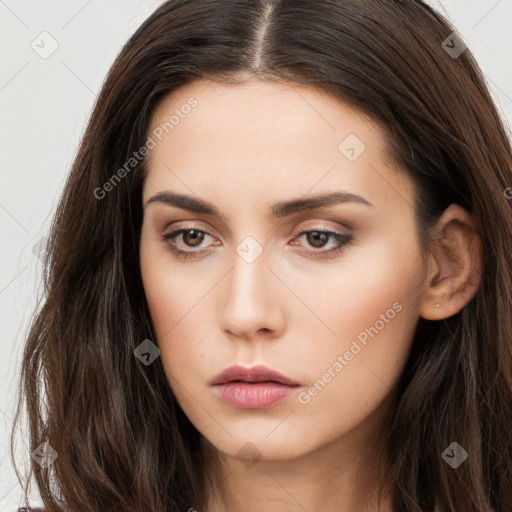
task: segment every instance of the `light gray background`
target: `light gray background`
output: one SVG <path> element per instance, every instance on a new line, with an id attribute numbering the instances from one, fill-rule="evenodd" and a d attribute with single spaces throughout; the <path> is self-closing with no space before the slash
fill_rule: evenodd
<path id="1" fill-rule="evenodd" d="M 52 215 L 97 93 L 108 70 L 122 45 L 141 23 L 161 2 L 157 0 L 77 0 L 36 2 L 32 1 L 0 0 L 0 219 L 2 247 L 0 258 L 0 301 L 2 326 L 0 342 L 0 512 L 14 512 L 21 503 L 21 490 L 10 461 L 8 444 L 14 408 L 20 356 L 28 321 L 41 291 L 41 264 L 33 248 L 47 232 Z M 510 51 L 512 47 L 512 0 L 430 0 L 431 4 L 450 18 L 480 63 L 498 107 L 510 126 L 512 122 L 512 67 L 510 63 Z M 22 435 L 18 437 L 18 460 L 27 460 L 31 453 Z M 56 51 L 45 60 L 30 45 L 39 45 L 40 51 L 51 49 L 51 44 L 58 44 Z M 39 35 L 46 30 L 51 36 Z"/>

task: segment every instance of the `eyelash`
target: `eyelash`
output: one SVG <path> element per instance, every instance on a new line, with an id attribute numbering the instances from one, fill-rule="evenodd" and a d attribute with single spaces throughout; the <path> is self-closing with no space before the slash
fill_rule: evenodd
<path id="1" fill-rule="evenodd" d="M 334 257 L 342 252 L 348 244 L 353 241 L 353 236 L 327 230 L 315 229 L 311 230 L 302 231 L 296 235 L 296 238 L 311 233 L 320 233 L 325 234 L 342 244 L 335 248 L 328 250 L 306 251 L 306 255 L 313 256 L 330 257 Z M 167 242 L 168 248 L 176 257 L 185 259 L 192 254 L 199 254 L 208 252 L 208 250 L 189 251 L 178 249 L 172 240 L 183 233 L 194 231 L 211 236 L 207 231 L 201 230 L 194 228 L 182 228 L 164 235 L 163 234 L 163 239 Z"/>

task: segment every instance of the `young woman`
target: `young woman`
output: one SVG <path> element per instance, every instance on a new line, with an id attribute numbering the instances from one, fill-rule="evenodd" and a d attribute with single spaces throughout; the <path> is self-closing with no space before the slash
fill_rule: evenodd
<path id="1" fill-rule="evenodd" d="M 31 326 L 23 358 L 21 389 L 29 418 L 32 469 L 46 511 L 183 511 L 494 512 L 512 511 L 512 270 L 508 262 L 512 249 L 512 155 L 506 131 L 472 54 L 447 21 L 420 0 L 287 0 L 263 2 L 244 0 L 170 0 L 164 3 L 126 43 L 105 80 L 55 215 L 46 262 L 46 294 Z"/>

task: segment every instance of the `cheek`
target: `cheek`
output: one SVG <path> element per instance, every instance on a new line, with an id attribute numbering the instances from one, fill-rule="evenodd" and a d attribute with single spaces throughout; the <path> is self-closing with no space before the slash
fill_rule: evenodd
<path id="1" fill-rule="evenodd" d="M 317 339 L 321 341 L 299 349 L 299 358 L 309 366 L 312 379 L 311 408 L 319 411 L 333 402 L 346 404 L 327 414 L 342 415 L 346 405 L 351 411 L 367 410 L 370 402 L 375 406 L 387 394 L 400 376 L 409 353 L 417 322 L 421 296 L 418 278 L 421 269 L 416 246 L 389 242 L 383 240 L 351 254 L 333 274 L 331 280 L 324 280 L 323 293 L 309 294 L 311 309 L 319 312 L 323 325 L 319 322 L 303 322 L 303 328 L 307 332 L 306 339 Z M 318 386 L 313 385 L 319 379 Z"/>
<path id="2" fill-rule="evenodd" d="M 198 279 L 197 274 L 179 271 L 176 266 L 169 263 L 169 253 L 147 246 L 141 248 L 141 272 L 144 289 L 155 333 L 161 353 L 161 361 L 170 384 L 177 395 L 181 393 L 175 388 L 180 383 L 186 384 L 187 388 L 194 385 L 196 376 L 209 373 L 200 369 L 201 361 L 212 360 L 206 357 L 204 349 L 212 338 L 212 324 L 205 319 L 205 313 L 212 296 L 207 293 L 216 282 L 205 275 L 203 279 Z"/>
<path id="3" fill-rule="evenodd" d="M 179 279 L 173 278 L 168 275 L 162 275 L 158 270 L 158 266 L 156 265 L 151 269 L 143 273 L 143 282 L 147 301 L 156 337 L 161 345 L 165 342 L 164 346 L 160 348 L 163 356 L 169 344 L 167 341 L 180 339 L 180 343 L 176 343 L 174 349 L 180 350 L 180 347 L 190 347 L 194 343 L 194 339 L 184 340 L 178 333 L 182 335 L 186 332 L 183 328 L 188 322 L 187 314 L 193 316 L 193 310 L 195 294 Z"/>
<path id="4" fill-rule="evenodd" d="M 353 336 L 343 336 L 336 345 L 331 344 L 329 353 L 325 350 L 320 353 L 316 351 L 309 354 L 311 380 L 308 387 L 298 397 L 299 404 L 297 418 L 301 418 L 302 428 L 309 426 L 305 423 L 314 418 L 322 418 L 321 422 L 316 421 L 310 425 L 318 430 L 318 435 L 323 438 L 334 439 L 341 433 L 357 430 L 375 413 L 387 399 L 402 373 L 409 353 L 416 320 L 412 315 L 397 305 L 386 318 L 386 308 L 388 304 L 384 302 L 384 309 L 376 307 L 375 312 L 383 312 L 388 323 L 378 318 L 359 325 L 349 321 L 353 332 L 358 332 Z M 339 322 L 340 330 L 344 326 Z"/>
<path id="5" fill-rule="evenodd" d="M 412 325 L 416 325 L 422 288 L 419 277 L 422 271 L 420 254 L 411 229 L 411 238 L 394 238 L 387 236 L 373 237 L 347 250 L 337 265 L 322 269 L 315 273 L 302 271 L 300 276 L 289 274 L 286 282 L 294 282 L 294 290 L 304 301 L 317 318 L 310 314 L 293 317 L 309 332 L 315 330 L 329 344 L 319 346 L 339 350 L 359 335 L 364 340 L 366 329 L 377 325 L 379 339 L 384 331 L 390 333 L 401 325 L 409 332 Z M 302 305 L 296 301 L 298 307 Z"/>
<path id="6" fill-rule="evenodd" d="M 177 264 L 172 264 L 171 255 L 162 242 L 146 234 L 142 231 L 140 256 L 141 266 L 141 275 L 145 294 L 155 329 L 161 335 L 171 330 L 194 306 L 202 294 L 201 279 L 197 279 L 196 274 L 184 272 Z"/>
<path id="7" fill-rule="evenodd" d="M 340 314 L 331 322 L 339 336 L 330 340 L 326 336 L 318 343 L 312 344 L 299 355 L 293 354 L 298 360 L 297 367 L 308 367 L 309 382 L 297 399 L 296 408 L 297 428 L 315 429 L 319 438 L 331 440 L 343 433 L 358 430 L 370 416 L 380 415 L 381 406 L 386 400 L 402 374 L 410 349 L 417 320 L 414 309 L 399 301 L 390 301 L 387 294 L 370 293 L 368 298 L 359 302 L 360 308 L 356 316 Z M 315 339 L 310 334 L 307 339 Z M 280 441 L 287 442 L 284 436 Z"/>

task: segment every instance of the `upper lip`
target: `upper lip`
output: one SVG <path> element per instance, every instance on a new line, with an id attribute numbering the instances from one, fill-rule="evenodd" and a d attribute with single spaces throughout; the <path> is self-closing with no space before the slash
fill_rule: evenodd
<path id="1" fill-rule="evenodd" d="M 253 383 L 274 382 L 292 386 L 297 386 L 301 385 L 280 373 L 268 367 L 261 365 L 254 366 L 249 368 L 236 365 L 227 368 L 209 382 L 210 385 L 215 385 L 238 381 Z"/>

